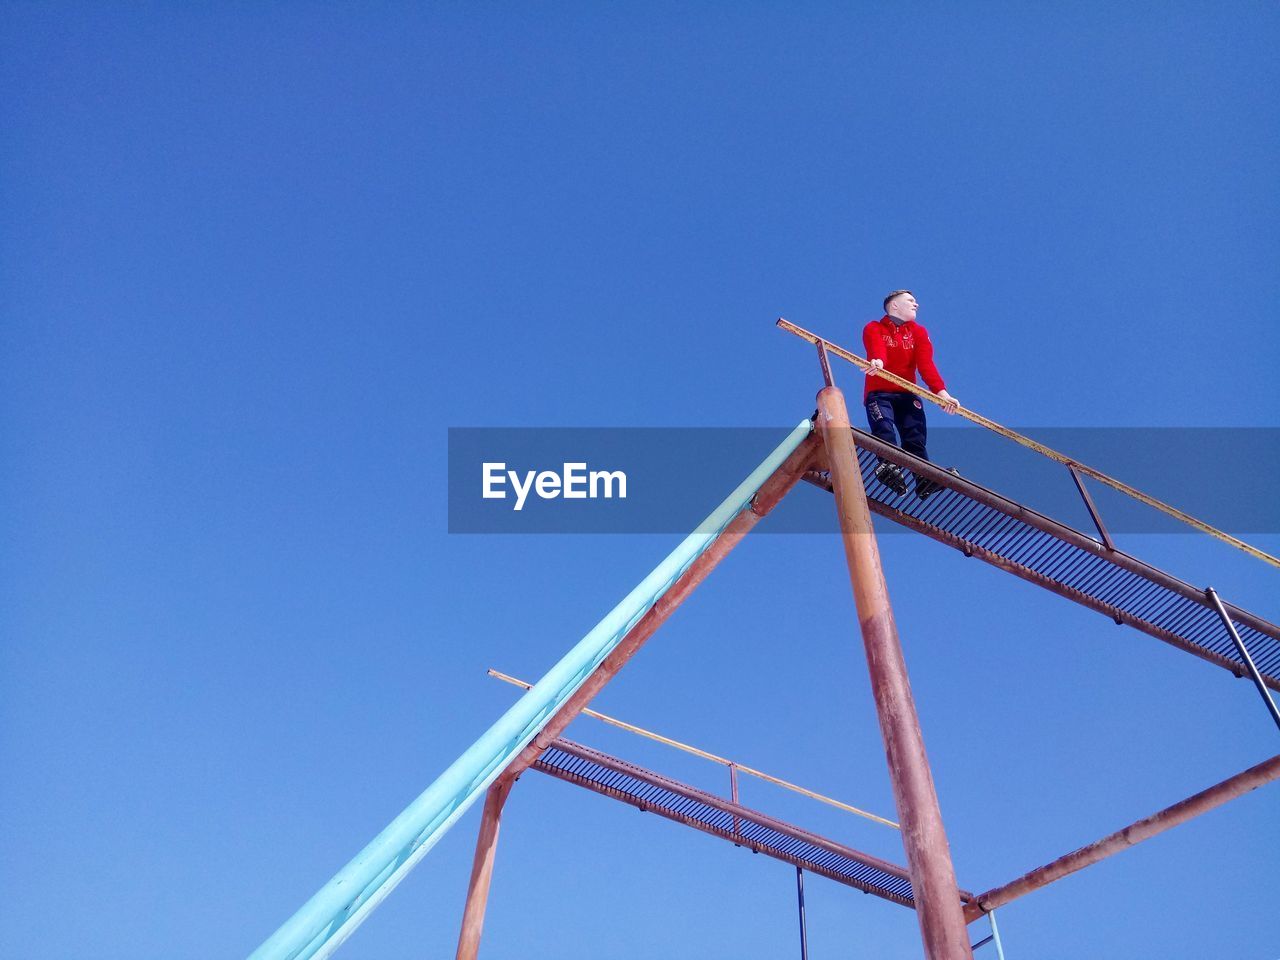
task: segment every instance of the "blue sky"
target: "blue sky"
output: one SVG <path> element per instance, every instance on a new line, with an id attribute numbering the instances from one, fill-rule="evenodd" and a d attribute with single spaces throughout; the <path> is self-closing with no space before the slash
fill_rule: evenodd
<path id="1" fill-rule="evenodd" d="M 5 3 L 0 10 L 0 346 L 2 547 L 0 870 L 7 899 L 0 954 L 15 957 L 216 957 L 248 954 L 512 702 L 487 666 L 534 680 L 671 549 L 676 536 L 450 536 L 445 530 L 448 427 L 789 426 L 810 413 L 819 382 L 811 350 L 772 328 L 780 314 L 852 346 L 889 288 L 912 287 L 952 394 L 998 422 L 1038 427 L 1276 427 L 1278 241 L 1276 8 L 1268 4 L 500 5 L 126 5 Z M 1250 687 L 1205 664 L 924 540 L 883 537 L 884 561 L 961 883 L 984 890 L 1272 755 L 1277 736 Z M 893 809 L 841 552 L 835 536 L 751 537 L 599 699 L 596 707 L 884 814 Z M 487 957 L 784 956 L 797 949 L 791 869 L 530 773 L 509 802 L 486 932 Z M 1271 787 L 1004 909 L 1000 920 L 1009 957 L 1275 958 L 1274 882 L 1280 803 Z M 342 950 L 350 958 L 443 956 L 453 949 L 479 811 L 466 817 Z M 912 915 L 815 877 L 808 885 L 811 956 L 917 957 Z M 1276 572 L 1195 536 L 1127 536 L 1122 547 L 1276 620 Z M 892 833 L 753 786 L 744 801 L 900 861 Z M 570 735 L 710 787 L 718 774 L 581 720 Z M 1222 498 L 1263 498 L 1275 481 L 1236 461 L 1183 508 L 1208 514 Z M 1276 527 L 1248 538 L 1278 553 Z"/>

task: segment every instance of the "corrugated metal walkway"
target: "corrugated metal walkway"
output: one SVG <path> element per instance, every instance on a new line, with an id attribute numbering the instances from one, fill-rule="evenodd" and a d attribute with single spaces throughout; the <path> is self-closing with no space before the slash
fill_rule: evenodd
<path id="1" fill-rule="evenodd" d="M 871 511 L 1110 617 L 1241 676 L 1247 670 L 1222 621 L 1204 591 L 1063 524 L 855 429 L 855 441 Z M 1268 687 L 1280 691 L 1280 628 L 1251 613 L 1223 603 Z M 906 494 L 895 493 L 874 477 L 880 456 L 906 469 L 917 479 L 924 476 L 942 488 L 923 501 L 910 488 Z M 804 479 L 830 491 L 830 481 L 812 472 Z"/>
<path id="2" fill-rule="evenodd" d="M 571 741 L 556 739 L 532 766 L 536 770 L 702 831 L 890 901 L 915 908 L 907 870 L 750 809 Z M 962 890 L 962 901 L 973 900 L 973 895 Z"/>

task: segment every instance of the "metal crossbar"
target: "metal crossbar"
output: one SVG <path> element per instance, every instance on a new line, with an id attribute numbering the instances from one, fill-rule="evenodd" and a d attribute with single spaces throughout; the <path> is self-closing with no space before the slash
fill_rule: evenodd
<path id="1" fill-rule="evenodd" d="M 855 444 L 871 511 L 1097 611 L 1243 677 L 1249 671 L 1226 627 L 1204 591 L 1063 524 L 863 432 L 855 429 Z M 1280 691 L 1280 627 L 1225 602 L 1223 606 L 1249 652 L 1266 686 Z M 938 485 L 939 489 L 926 500 L 893 492 L 875 477 L 876 468 L 882 458 Z M 804 479 L 830 491 L 830 480 L 812 471 Z"/>
<path id="2" fill-rule="evenodd" d="M 907 870 L 763 814 L 566 739 L 556 739 L 533 765 L 533 769 L 686 825 L 890 901 L 914 909 L 914 900 Z M 962 901 L 971 902 L 973 894 L 961 890 Z"/>

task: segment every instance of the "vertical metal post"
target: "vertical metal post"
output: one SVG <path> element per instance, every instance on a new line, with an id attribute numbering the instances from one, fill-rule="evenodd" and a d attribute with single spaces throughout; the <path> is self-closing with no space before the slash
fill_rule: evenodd
<path id="1" fill-rule="evenodd" d="M 803 871 L 798 865 L 796 869 L 800 936 L 801 954 L 801 960 L 807 960 L 807 930 L 805 910 Z"/>
<path id="2" fill-rule="evenodd" d="M 736 806 L 739 802 L 739 796 L 737 772 L 737 767 L 736 763 L 730 762 L 728 765 L 730 774 L 731 792 L 731 797 L 732 803 Z M 735 813 L 732 820 L 733 836 L 740 836 L 740 817 Z"/>
<path id="3" fill-rule="evenodd" d="M 997 960 L 1005 960 L 1001 939 L 999 933 L 994 910 L 987 914 L 996 950 Z"/>
<path id="4" fill-rule="evenodd" d="M 850 576 L 909 869 L 926 960 L 971 960 L 972 955 L 953 866 L 884 577 L 843 393 L 832 385 L 818 393 L 818 424 L 824 443 Z"/>
<path id="5" fill-rule="evenodd" d="M 510 779 L 500 778 L 492 784 L 487 792 L 476 847 L 456 955 L 457 960 L 476 960 L 484 919 L 495 856 L 502 808 L 514 782 Z"/>
<path id="6" fill-rule="evenodd" d="M 1271 696 L 1247 648 L 1238 634 L 1234 625 L 1221 602 L 1216 592 L 1212 587 L 1207 587 L 1206 594 L 1222 620 L 1253 681 L 1278 728 L 1280 728 L 1280 711 Z"/>
<path id="7" fill-rule="evenodd" d="M 817 346 L 818 355 L 825 386 L 834 386 L 834 382 L 830 365 L 828 353 L 826 349 L 826 345 L 824 341 L 818 341 Z"/>
<path id="8" fill-rule="evenodd" d="M 1107 550 L 1115 551 L 1115 546 L 1087 489 L 1081 477 L 1073 466 L 1068 465 L 1068 469 L 1082 498 L 1088 512 Z"/>

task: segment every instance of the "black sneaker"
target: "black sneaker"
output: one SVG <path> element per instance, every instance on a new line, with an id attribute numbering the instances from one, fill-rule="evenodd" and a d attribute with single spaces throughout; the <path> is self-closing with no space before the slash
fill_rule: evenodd
<path id="1" fill-rule="evenodd" d="M 942 489 L 942 485 L 926 477 L 915 476 L 915 494 L 919 500 L 924 501 L 937 492 Z M 958 477 L 959 474 L 955 467 L 950 467 L 948 472 Z"/>
<path id="2" fill-rule="evenodd" d="M 904 495 L 907 491 L 906 481 L 900 469 L 894 464 L 887 462 L 883 462 L 876 468 L 875 475 L 878 480 L 893 492 L 899 495 Z"/>
<path id="3" fill-rule="evenodd" d="M 916 476 L 914 488 L 915 495 L 919 500 L 924 501 L 941 489 L 940 485 L 934 481 L 926 477 Z"/>

